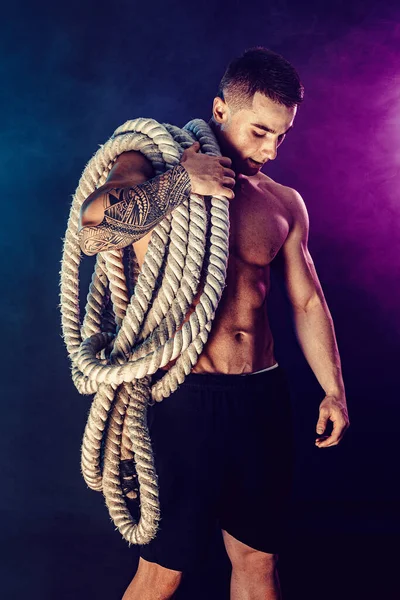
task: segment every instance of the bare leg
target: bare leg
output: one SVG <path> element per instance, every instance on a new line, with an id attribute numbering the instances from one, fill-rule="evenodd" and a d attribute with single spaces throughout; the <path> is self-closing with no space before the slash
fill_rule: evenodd
<path id="1" fill-rule="evenodd" d="M 268 553 L 256 550 L 245 544 L 234 537 L 222 528 L 223 537 L 226 550 L 232 566 L 230 593 L 231 600 L 282 600 L 277 564 L 279 558 L 278 554 Z"/>
<path id="2" fill-rule="evenodd" d="M 152 563 L 140 557 L 138 568 L 136 573 L 130 584 L 124 594 L 121 600 L 168 600 L 172 598 L 174 593 L 179 586 L 182 576 L 182 572 L 168 569 L 156 563 Z"/>
<path id="3" fill-rule="evenodd" d="M 230 594 L 230 600 L 282 600 L 278 571 L 276 565 L 272 572 L 266 573 L 250 572 L 232 567 Z"/>

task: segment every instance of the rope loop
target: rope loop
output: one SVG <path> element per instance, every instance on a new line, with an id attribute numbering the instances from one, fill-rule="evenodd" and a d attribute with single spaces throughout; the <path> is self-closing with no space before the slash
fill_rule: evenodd
<path id="1" fill-rule="evenodd" d="M 215 156 L 221 155 L 215 135 L 208 124 L 201 119 L 193 119 L 182 128 L 148 118 L 125 121 L 96 152 L 85 166 L 73 198 L 64 241 L 60 277 L 60 304 L 63 336 L 71 362 L 72 379 L 80 394 L 94 394 L 81 446 L 81 470 L 87 485 L 93 490 L 102 491 L 112 520 L 128 544 L 147 544 L 156 536 L 160 518 L 159 489 L 147 419 L 147 407 L 161 401 L 175 391 L 196 364 L 210 333 L 215 313 L 225 285 L 228 257 L 229 223 L 228 200 L 222 196 L 211 197 L 211 208 L 207 210 L 203 196 L 194 194 L 165 217 L 153 230 L 141 269 L 131 246 L 97 254 L 82 324 L 79 307 L 79 273 L 81 254 L 78 238 L 79 213 L 84 199 L 105 182 L 114 163 L 122 152 L 136 150 L 151 160 L 156 176 L 178 164 L 184 150 L 196 141 L 200 142 L 200 152 Z M 140 497 L 140 519 L 136 521 L 127 507 L 126 498 Z M 174 359 L 176 363 L 152 386 L 151 375 Z M 204 287 L 194 310 L 185 323 L 185 317 L 198 291 L 203 273 Z"/>

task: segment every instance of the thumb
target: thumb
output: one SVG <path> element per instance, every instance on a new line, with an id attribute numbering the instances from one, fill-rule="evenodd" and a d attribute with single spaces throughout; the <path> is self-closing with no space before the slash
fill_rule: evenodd
<path id="1" fill-rule="evenodd" d="M 200 143 L 197 141 L 193 143 L 192 146 L 189 147 L 188 150 L 192 150 L 196 152 L 200 149 Z"/>
<path id="2" fill-rule="evenodd" d="M 318 421 L 316 429 L 317 433 L 321 434 L 324 432 L 326 424 L 326 419 L 322 418 L 321 417 Z"/>

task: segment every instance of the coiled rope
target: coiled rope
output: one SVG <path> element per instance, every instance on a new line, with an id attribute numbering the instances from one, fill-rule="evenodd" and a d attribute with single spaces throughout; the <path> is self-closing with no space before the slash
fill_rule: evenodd
<path id="1" fill-rule="evenodd" d="M 228 200 L 223 196 L 211 197 L 211 209 L 207 209 L 203 197 L 194 193 L 164 218 L 153 230 L 141 270 L 131 247 L 98 253 L 89 289 L 84 319 L 81 325 L 79 303 L 79 273 L 81 250 L 78 241 L 78 222 L 80 209 L 84 199 L 105 182 L 115 160 L 122 152 L 132 150 L 140 151 L 150 160 L 157 176 L 176 165 L 185 149 L 196 141 L 200 141 L 200 151 L 215 156 L 221 155 L 215 135 L 207 123 L 200 119 L 191 120 L 182 129 L 169 124 L 160 124 L 155 119 L 139 118 L 128 121 L 118 128 L 107 142 L 101 146 L 86 165 L 73 198 L 64 242 L 60 281 L 60 302 L 63 335 L 70 358 L 73 382 L 81 394 L 94 394 L 85 430 L 81 450 L 81 469 L 85 481 L 91 489 L 103 492 L 111 518 L 125 540 L 130 544 L 147 544 L 156 536 L 160 515 L 158 482 L 147 422 L 147 406 L 167 397 L 177 389 L 196 363 L 210 332 L 215 313 L 225 285 L 228 256 L 229 223 Z M 140 517 L 136 523 L 127 507 L 125 493 L 121 481 L 121 462 L 134 461 L 139 485 Z M 202 275 L 205 280 L 204 287 L 194 311 L 184 324 L 184 318 L 198 290 Z M 152 386 L 151 375 L 176 357 L 176 363 Z"/>

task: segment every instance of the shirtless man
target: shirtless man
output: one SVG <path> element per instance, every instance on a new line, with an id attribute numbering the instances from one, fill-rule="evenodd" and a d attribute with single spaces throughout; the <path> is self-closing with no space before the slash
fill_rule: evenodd
<path id="1" fill-rule="evenodd" d="M 226 285 L 208 339 L 196 365 L 176 392 L 168 399 L 149 408 L 149 424 L 159 478 L 161 527 L 155 540 L 142 548 L 137 572 L 122 600 L 150 600 L 173 597 L 184 572 L 205 554 L 209 524 L 215 516 L 221 526 L 224 543 L 232 565 L 231 599 L 272 600 L 281 598 L 277 566 L 285 504 L 289 494 L 293 452 L 290 404 L 284 372 L 276 360 L 266 306 L 270 283 L 270 265 L 277 255 L 293 310 L 293 320 L 301 349 L 326 394 L 319 407 L 317 447 L 337 446 L 350 424 L 333 323 L 308 247 L 309 220 L 305 204 L 298 191 L 275 182 L 259 169 L 277 156 L 278 147 L 293 126 L 298 104 L 303 100 L 303 88 L 293 67 L 278 54 L 257 46 L 231 62 L 222 78 L 209 123 L 219 142 L 222 158 L 199 154 L 199 143 L 185 150 L 178 165 L 156 178 L 150 162 L 140 152 L 125 152 L 119 156 L 105 184 L 86 199 L 82 208 L 79 236 L 82 250 L 88 255 L 111 248 L 122 248 L 132 243 L 141 267 L 153 227 L 192 192 L 206 196 L 223 195 L 229 199 L 230 237 Z M 151 206 L 145 222 L 140 222 L 139 206 Z M 331 435 L 323 435 L 329 419 L 334 423 Z M 201 288 L 186 316 L 187 321 L 201 293 Z M 173 362 L 153 374 L 158 379 Z M 133 217 L 123 220 L 128 211 Z M 178 482 L 174 496 L 174 481 Z"/>

